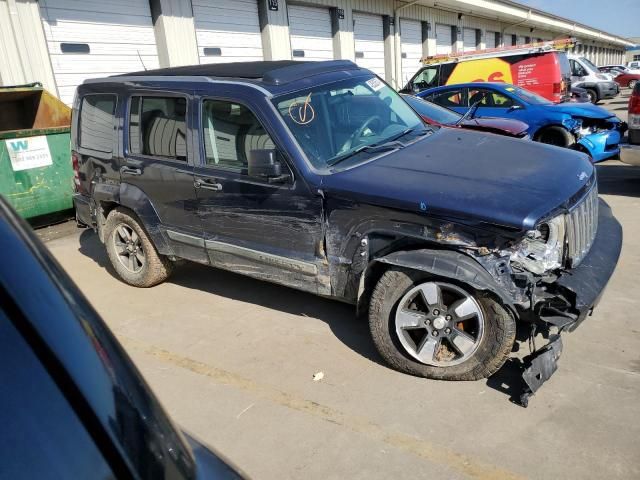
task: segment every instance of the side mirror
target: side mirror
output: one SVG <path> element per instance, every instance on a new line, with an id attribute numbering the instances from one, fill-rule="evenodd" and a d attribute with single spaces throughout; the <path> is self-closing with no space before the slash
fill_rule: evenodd
<path id="1" fill-rule="evenodd" d="M 248 166 L 248 176 L 265 179 L 270 183 L 280 183 L 285 181 L 290 178 L 290 174 L 282 174 L 282 165 L 278 157 L 277 151 L 272 149 L 258 149 L 249 151 Z"/>

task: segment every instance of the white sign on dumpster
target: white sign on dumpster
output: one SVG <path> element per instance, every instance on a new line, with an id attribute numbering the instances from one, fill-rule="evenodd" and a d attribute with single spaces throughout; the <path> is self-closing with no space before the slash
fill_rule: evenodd
<path id="1" fill-rule="evenodd" d="M 52 159 L 46 136 L 36 136 L 34 137 L 20 138 L 5 140 L 7 150 L 9 155 L 13 170 L 18 171 L 52 165 Z"/>

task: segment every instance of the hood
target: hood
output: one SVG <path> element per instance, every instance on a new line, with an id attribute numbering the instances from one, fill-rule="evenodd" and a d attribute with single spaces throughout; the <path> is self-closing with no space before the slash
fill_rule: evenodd
<path id="1" fill-rule="evenodd" d="M 491 135 L 460 129 L 441 128 L 432 135 L 404 148 L 347 169 L 323 177 L 323 188 L 328 196 L 338 196 L 350 198 L 359 203 L 363 202 L 468 223 L 487 223 L 520 230 L 530 230 L 543 217 L 564 205 L 590 181 L 594 170 L 586 155 L 575 151 L 498 135 Z"/>
<path id="2" fill-rule="evenodd" d="M 525 134 L 529 127 L 527 124 L 518 120 L 492 117 L 480 117 L 466 120 L 461 124 L 466 128 L 478 129 L 490 131 L 501 131 L 513 135 Z"/>
<path id="3" fill-rule="evenodd" d="M 543 105 L 542 107 L 558 113 L 563 113 L 578 117 L 584 117 L 596 119 L 607 119 L 616 116 L 602 107 L 589 103 L 564 103 Z"/>

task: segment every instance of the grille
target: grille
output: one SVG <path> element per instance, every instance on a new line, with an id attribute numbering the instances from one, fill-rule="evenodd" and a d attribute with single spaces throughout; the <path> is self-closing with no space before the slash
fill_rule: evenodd
<path id="1" fill-rule="evenodd" d="M 589 192 L 569 213 L 567 217 L 567 229 L 568 257 L 571 267 L 575 267 L 580 264 L 589 251 L 592 245 L 596 235 L 598 223 L 598 193 L 597 184 L 594 185 Z"/>

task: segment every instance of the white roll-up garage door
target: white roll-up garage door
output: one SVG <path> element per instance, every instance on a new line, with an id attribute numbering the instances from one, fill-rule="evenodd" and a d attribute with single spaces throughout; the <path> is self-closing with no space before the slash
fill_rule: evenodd
<path id="1" fill-rule="evenodd" d="M 354 30 L 355 56 L 356 63 L 360 66 L 371 70 L 382 78 L 385 78 L 385 67 L 384 44 L 383 23 L 382 16 L 353 12 Z"/>
<path id="2" fill-rule="evenodd" d="M 401 19 L 400 23 L 402 63 L 402 74 L 400 83 L 403 87 L 407 82 L 416 72 L 421 67 L 420 60 L 422 57 L 422 25 L 420 21 Z"/>
<path id="3" fill-rule="evenodd" d="M 497 33 L 493 31 L 486 31 L 485 38 L 485 48 L 489 49 L 496 48 L 497 46 L 496 41 Z"/>
<path id="4" fill-rule="evenodd" d="M 148 0 L 116 0 L 112 1 L 96 0 L 39 0 L 41 15 L 54 75 L 61 100 L 67 104 L 72 103 L 76 87 L 86 79 L 155 68 L 159 68 L 156 44 Z"/>
<path id="5" fill-rule="evenodd" d="M 257 61 L 263 59 L 263 54 L 257 0 L 192 0 L 193 13 L 200 63 L 220 63 L 244 61 Z"/>
<path id="6" fill-rule="evenodd" d="M 303 6 L 292 5 L 288 6 L 289 28 L 293 60 L 312 60 L 316 61 L 325 60 L 331 60 L 334 58 L 333 49 L 333 44 L 330 13 L 328 9 L 322 8 Z"/>
<path id="7" fill-rule="evenodd" d="M 525 36 L 517 36 L 517 45 L 524 45 L 526 42 L 527 44 Z"/>
<path id="8" fill-rule="evenodd" d="M 449 25 L 440 24 L 436 24 L 436 54 L 447 54 L 453 52 L 452 39 L 452 27 Z"/>
<path id="9" fill-rule="evenodd" d="M 470 28 L 463 28 L 463 50 L 464 52 L 476 50 L 477 46 L 476 29 Z"/>

